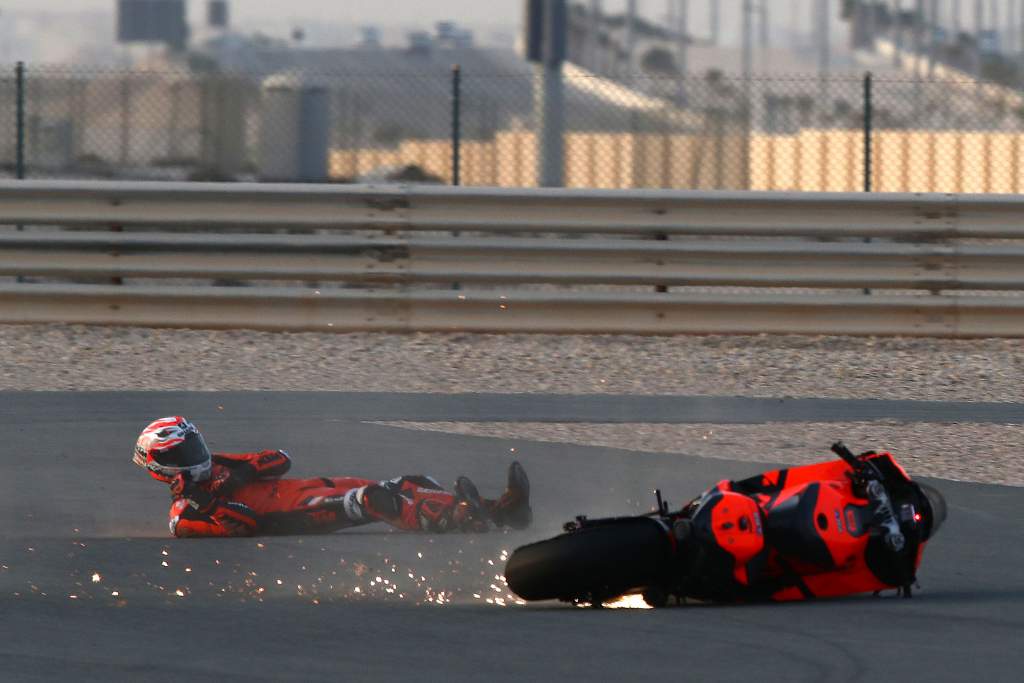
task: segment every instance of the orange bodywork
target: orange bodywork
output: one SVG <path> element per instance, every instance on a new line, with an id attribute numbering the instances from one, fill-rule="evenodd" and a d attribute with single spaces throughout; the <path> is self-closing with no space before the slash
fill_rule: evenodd
<path id="1" fill-rule="evenodd" d="M 759 594 L 776 602 L 840 596 L 894 588 L 869 567 L 869 545 L 872 541 L 866 522 L 873 515 L 869 502 L 854 491 L 850 466 L 839 460 L 771 471 L 746 480 L 720 482 L 705 495 L 705 506 L 710 508 L 710 529 L 714 543 L 732 559 L 731 578 L 742 588 L 763 588 L 769 592 Z M 923 542 L 913 559 L 915 568 L 920 562 Z M 868 457 L 893 459 L 887 452 Z M 902 469 L 892 460 L 899 472 L 906 476 Z"/>

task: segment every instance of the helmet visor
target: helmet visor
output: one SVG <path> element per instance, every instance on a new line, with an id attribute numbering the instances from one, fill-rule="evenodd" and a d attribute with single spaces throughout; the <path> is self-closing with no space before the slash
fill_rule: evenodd
<path id="1" fill-rule="evenodd" d="M 207 463 L 211 458 L 210 452 L 201 434 L 194 430 L 188 432 L 182 442 L 170 448 L 153 453 L 153 458 L 157 464 L 164 467 L 181 468 L 188 468 Z"/>
<path id="2" fill-rule="evenodd" d="M 935 488 L 923 483 L 918 484 L 928 503 L 930 510 L 930 525 L 927 538 L 932 538 L 945 521 L 947 517 L 947 505 L 945 500 L 941 493 Z"/>

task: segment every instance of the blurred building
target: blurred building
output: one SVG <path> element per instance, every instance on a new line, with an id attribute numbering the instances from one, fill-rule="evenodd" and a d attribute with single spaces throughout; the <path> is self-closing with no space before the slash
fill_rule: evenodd
<path id="1" fill-rule="evenodd" d="M 117 9 L 117 41 L 123 43 L 133 43 L 140 42 L 165 44 L 173 50 L 181 52 L 186 48 L 189 32 L 186 16 L 186 0 L 118 0 Z"/>

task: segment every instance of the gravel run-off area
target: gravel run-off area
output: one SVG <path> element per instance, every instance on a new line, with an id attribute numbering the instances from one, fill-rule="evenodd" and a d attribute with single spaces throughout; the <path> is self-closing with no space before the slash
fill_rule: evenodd
<path id="1" fill-rule="evenodd" d="M 875 398 L 950 401 L 1024 402 L 1024 339 L 959 340 L 810 336 L 673 336 L 669 337 L 550 335 L 264 333 L 249 331 L 207 331 L 55 325 L 0 325 L 0 390 L 306 390 L 458 393 L 658 394 L 765 397 Z M 888 448 L 917 473 L 973 481 L 1024 485 L 1021 457 L 1024 429 L 1018 425 L 893 423 L 884 422 L 847 424 L 699 425 L 405 424 L 399 426 L 534 440 L 563 441 L 631 449 L 772 462 L 807 462 L 827 456 L 827 444 L 840 437 L 856 448 Z"/>

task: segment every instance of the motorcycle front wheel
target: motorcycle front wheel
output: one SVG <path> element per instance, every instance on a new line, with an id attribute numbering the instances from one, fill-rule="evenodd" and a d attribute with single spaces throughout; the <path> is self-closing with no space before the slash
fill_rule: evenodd
<path id="1" fill-rule="evenodd" d="M 522 599 L 530 601 L 556 599 L 597 604 L 636 590 L 663 583 L 670 577 L 673 548 L 668 531 L 662 523 L 652 517 L 630 517 L 599 522 L 546 540 L 520 547 L 513 552 L 506 565 L 505 575 L 509 588 Z"/>

